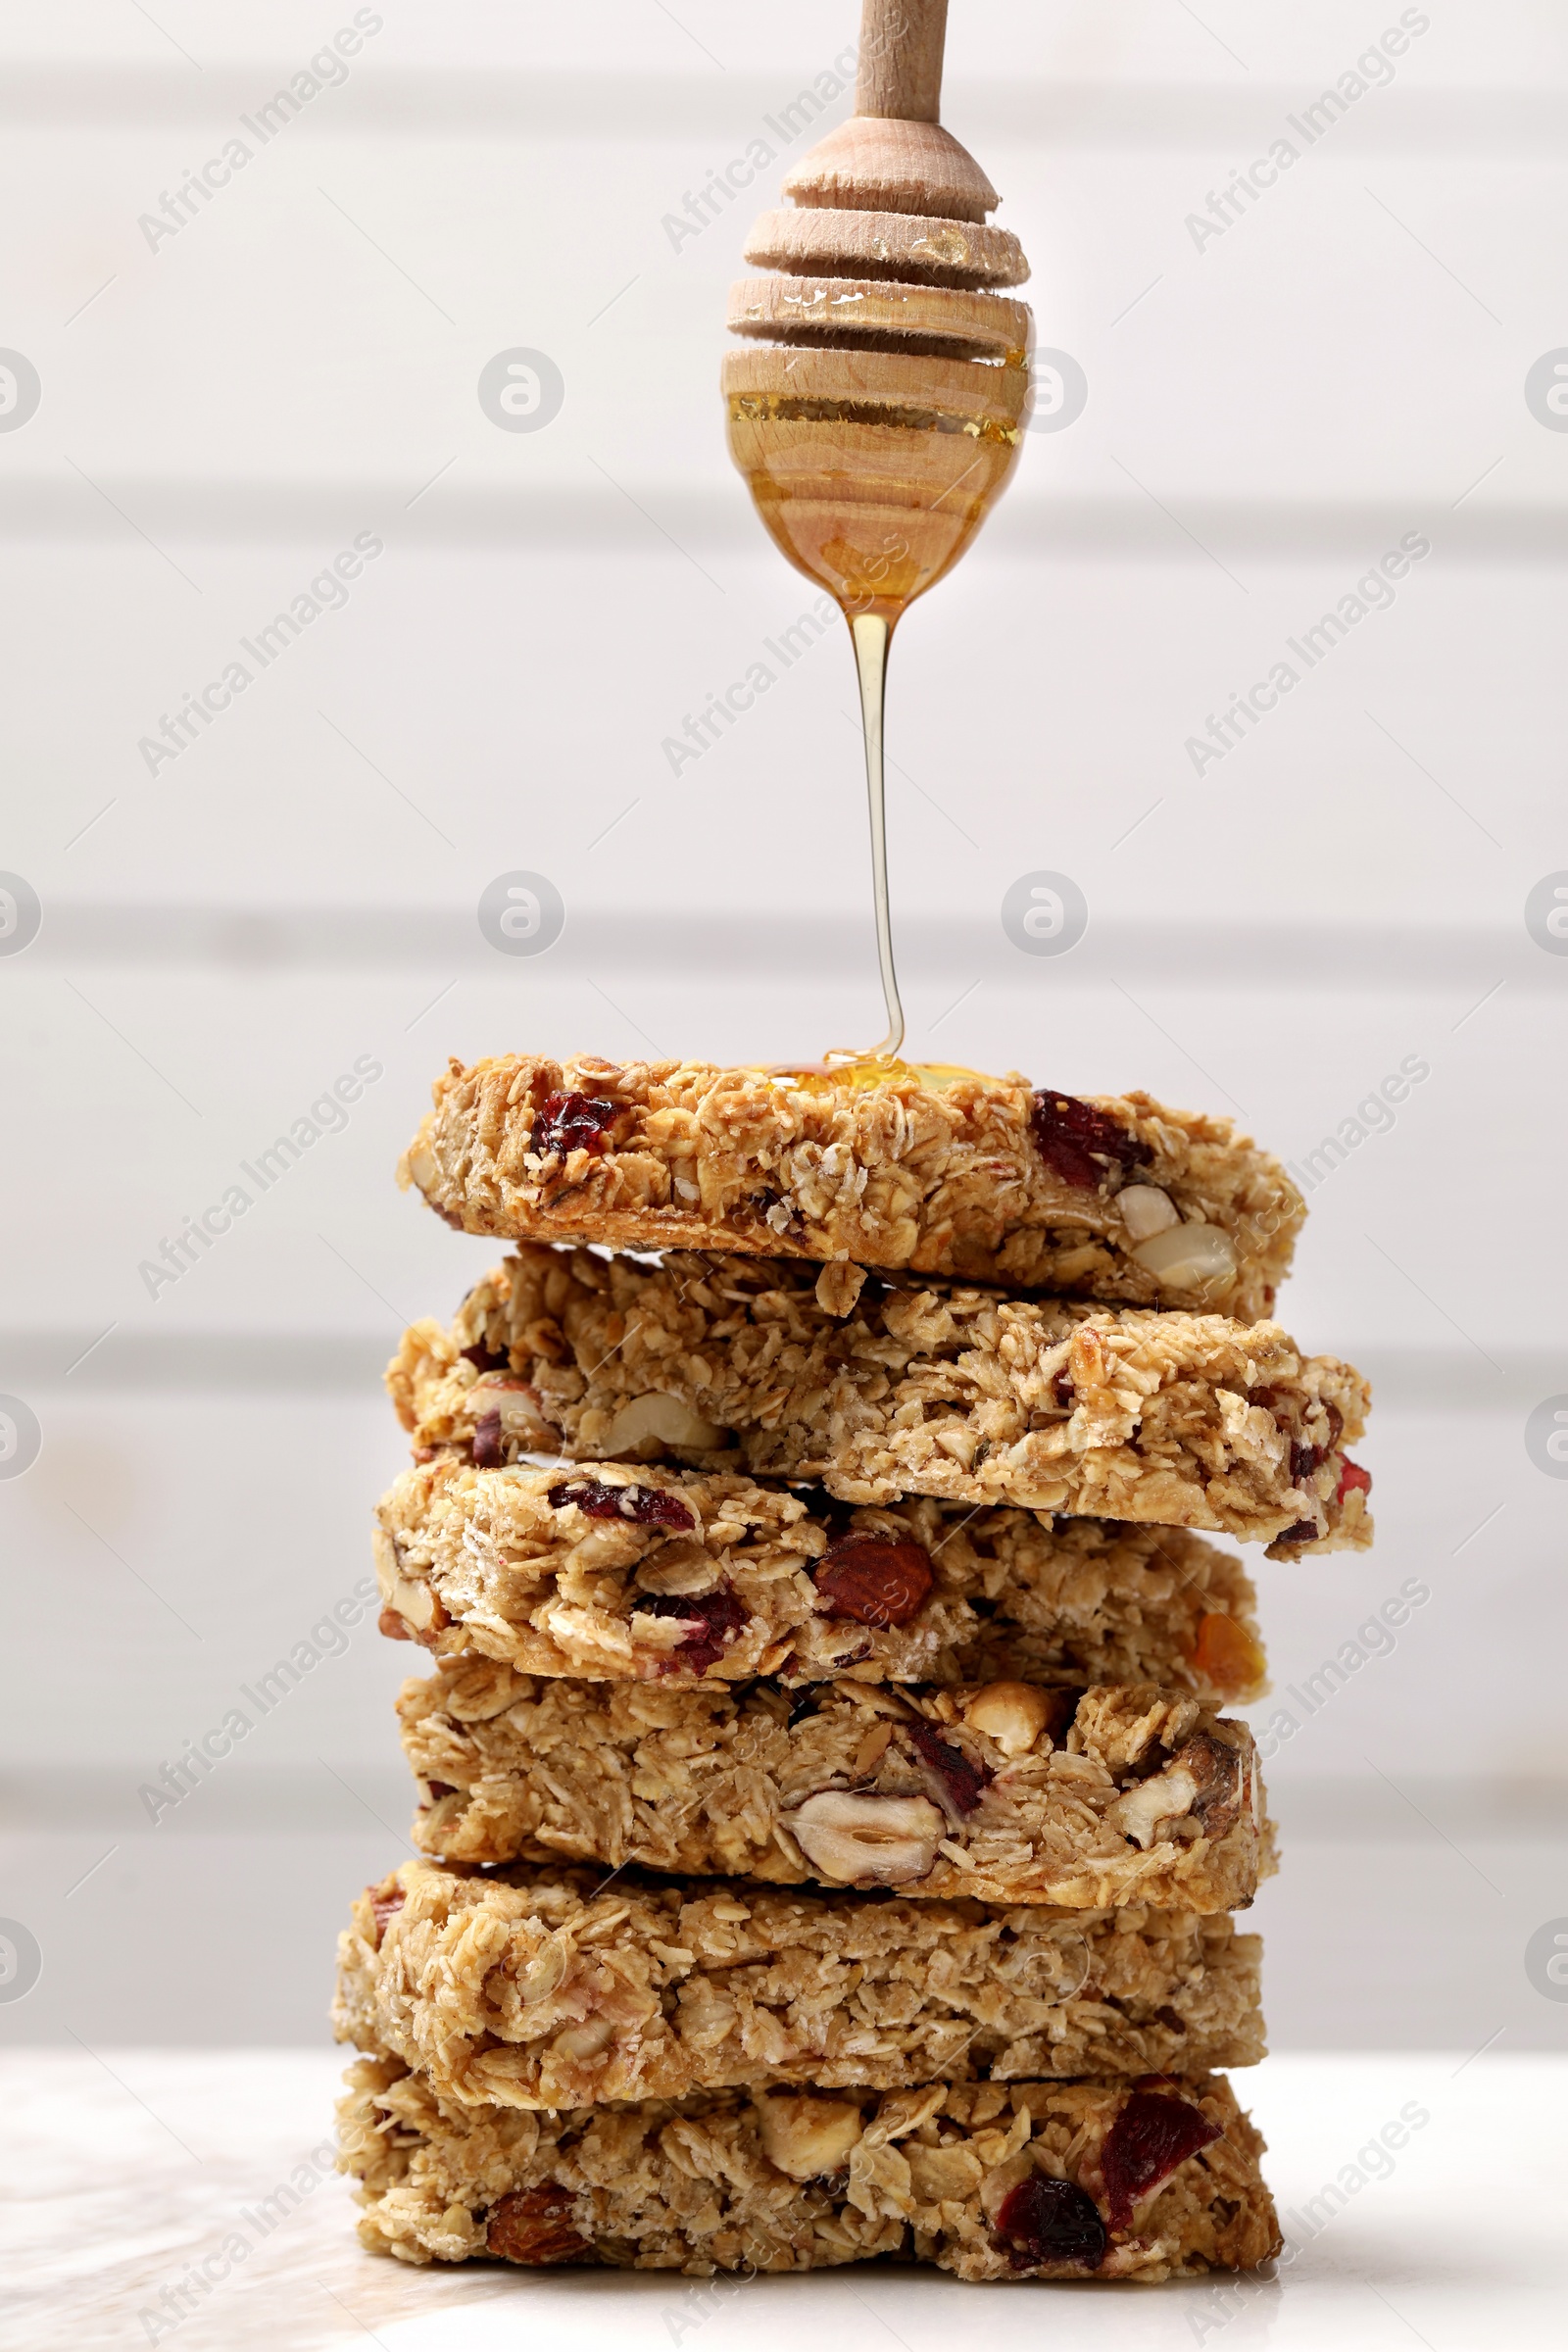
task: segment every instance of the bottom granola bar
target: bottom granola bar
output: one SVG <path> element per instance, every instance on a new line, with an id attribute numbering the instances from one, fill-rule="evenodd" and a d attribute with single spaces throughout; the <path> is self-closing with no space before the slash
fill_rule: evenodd
<path id="1" fill-rule="evenodd" d="M 736 2091 L 548 2113 L 511 2108 L 446 2109 L 421 2075 L 377 2055 L 353 2065 L 340 2108 L 341 2169 L 360 2181 L 362 2242 L 414 2264 L 489 2257 L 535 2268 L 590 2264 L 681 2271 L 801 2272 L 887 2256 L 930 2263 L 967 2279 L 1144 2279 L 1253 2267 L 1280 2249 L 1272 2200 L 1257 2168 L 1263 2144 L 1222 2077 L 1148 2077 L 1132 2085 L 1100 2082 L 942 2084 L 891 2092 Z"/>

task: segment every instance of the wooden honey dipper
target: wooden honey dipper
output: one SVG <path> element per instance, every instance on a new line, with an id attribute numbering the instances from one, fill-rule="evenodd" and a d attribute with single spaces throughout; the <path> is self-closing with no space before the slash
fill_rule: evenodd
<path id="1" fill-rule="evenodd" d="M 882 745 L 887 651 L 899 615 L 956 563 L 1004 486 L 1015 464 L 1030 392 L 1031 310 L 995 289 L 1022 284 L 1030 271 L 1016 237 L 986 222 L 1000 200 L 982 169 L 938 121 L 948 0 L 863 0 L 856 114 L 804 158 L 783 182 L 792 209 L 762 215 L 750 233 L 745 260 L 778 274 L 741 279 L 730 290 L 727 325 L 747 346 L 726 355 L 722 375 L 731 454 L 776 545 L 845 610 L 855 642 L 866 741 L 879 955 L 890 1031 L 872 1058 L 896 1057 L 903 1039 L 887 894 Z"/>

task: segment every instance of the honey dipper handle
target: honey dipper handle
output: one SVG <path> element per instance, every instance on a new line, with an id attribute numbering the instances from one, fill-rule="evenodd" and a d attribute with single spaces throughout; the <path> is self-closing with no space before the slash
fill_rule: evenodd
<path id="1" fill-rule="evenodd" d="M 939 122 L 948 0 L 863 0 L 856 98 L 857 115 L 935 123 Z"/>

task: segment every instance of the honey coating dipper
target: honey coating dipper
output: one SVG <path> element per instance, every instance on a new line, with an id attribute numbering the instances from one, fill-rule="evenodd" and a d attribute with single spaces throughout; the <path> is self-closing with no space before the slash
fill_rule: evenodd
<path id="1" fill-rule="evenodd" d="M 745 247 L 747 261 L 776 274 L 741 279 L 731 288 L 727 324 L 746 346 L 726 355 L 722 375 L 731 454 L 776 545 L 846 611 L 855 643 L 865 742 L 879 958 L 889 1028 L 869 1057 L 830 1053 L 828 1061 L 896 1058 L 906 1030 L 894 964 L 887 882 L 882 747 L 888 643 L 901 612 L 956 563 L 1012 473 L 1029 395 L 1034 323 L 1028 307 L 1004 292 L 1029 276 L 1017 238 L 987 223 L 1000 199 L 983 170 L 938 121 L 948 0 L 863 0 L 856 114 L 802 160 L 783 183 L 792 209 L 761 216 Z"/>
<path id="2" fill-rule="evenodd" d="M 890 621 L 954 565 L 1013 469 L 1029 389 L 1033 327 L 1029 307 L 997 289 L 1019 286 L 1030 273 L 1016 237 L 986 222 L 1000 200 L 982 169 L 938 121 L 948 0 L 864 0 L 856 113 L 797 165 L 783 185 L 793 209 L 762 215 L 746 244 L 746 260 L 776 274 L 740 279 L 729 293 L 728 326 L 747 346 L 726 356 L 723 372 L 731 453 L 776 544 L 851 613 L 876 613 Z"/>

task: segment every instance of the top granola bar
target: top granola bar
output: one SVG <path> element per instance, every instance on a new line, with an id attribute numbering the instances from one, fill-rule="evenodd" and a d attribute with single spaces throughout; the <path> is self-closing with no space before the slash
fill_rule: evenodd
<path id="1" fill-rule="evenodd" d="M 894 1062 L 776 1072 L 686 1062 L 507 1055 L 451 1067 L 433 1088 L 435 1105 L 398 1169 L 454 1227 L 512 1240 L 589 1242 L 622 1250 L 712 1249 L 946 1274 L 1110 1301 L 1204 1309 L 1250 1322 L 1268 1314 L 1288 1266 L 1305 1205 L 1280 1165 L 1223 1119 L 1166 1108 L 1142 1092 L 1078 1100 L 1021 1078 Z"/>

